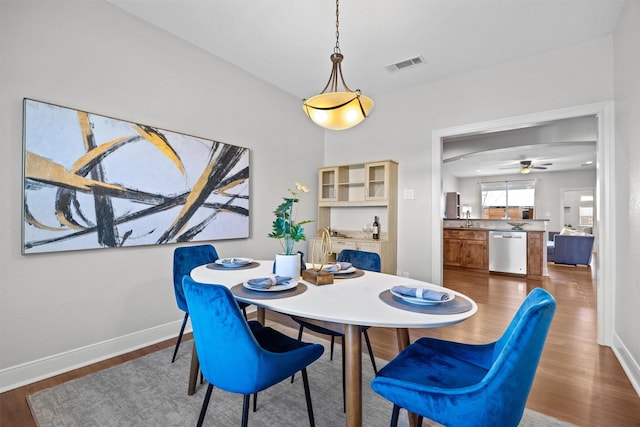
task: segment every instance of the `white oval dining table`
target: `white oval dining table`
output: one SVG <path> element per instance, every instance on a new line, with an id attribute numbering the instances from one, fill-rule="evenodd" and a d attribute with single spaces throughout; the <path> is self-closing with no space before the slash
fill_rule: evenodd
<path id="1" fill-rule="evenodd" d="M 381 299 L 380 295 L 395 285 L 414 286 L 442 291 L 443 287 L 423 281 L 375 272 L 366 271 L 359 277 L 340 279 L 339 275 L 335 276 L 333 284 L 317 285 L 299 279 L 299 290 L 292 296 L 276 297 L 275 293 L 269 292 L 274 297 L 265 299 L 267 292 L 254 291 L 233 293 L 238 300 L 258 306 L 258 320 L 264 324 L 264 309 L 291 315 L 344 324 L 345 336 L 346 421 L 348 427 L 362 426 L 362 370 L 361 326 L 371 326 L 396 328 L 399 351 L 409 344 L 408 328 L 432 328 L 450 325 L 466 320 L 477 312 L 477 304 L 463 294 L 447 289 L 458 298 L 468 301 L 471 307 L 463 313 L 449 314 L 427 314 L 410 310 L 410 305 L 405 309 L 390 305 Z M 210 265 L 202 265 L 191 271 L 191 276 L 196 282 L 223 285 L 230 289 L 251 279 L 272 275 L 273 260 L 256 260 L 253 265 L 258 264 L 255 268 L 214 268 Z M 193 394 L 197 380 L 197 364 L 194 376 L 192 359 L 192 370 L 188 394 Z"/>

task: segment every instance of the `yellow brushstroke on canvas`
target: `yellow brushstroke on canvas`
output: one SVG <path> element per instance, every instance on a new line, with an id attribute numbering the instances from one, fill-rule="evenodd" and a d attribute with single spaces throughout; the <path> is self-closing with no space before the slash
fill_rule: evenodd
<path id="1" fill-rule="evenodd" d="M 25 218 L 27 223 L 36 228 L 43 230 L 52 231 L 54 232 L 65 231 L 65 229 L 61 227 L 54 227 L 46 225 L 35 219 L 32 215 L 27 215 L 25 212 Z"/>
<path id="2" fill-rule="evenodd" d="M 246 180 L 247 179 L 243 178 L 231 182 L 227 185 L 218 190 L 217 193 L 222 195 L 233 196 L 229 194 L 228 195 L 227 191 L 245 182 Z"/>
<path id="3" fill-rule="evenodd" d="M 98 188 L 109 189 L 119 191 L 126 191 L 124 187 L 117 185 L 109 184 L 83 177 L 70 172 L 63 166 L 50 160 L 31 152 L 27 151 L 25 159 L 25 178 L 54 184 L 58 186 L 85 192 L 90 192 L 94 188 Z M 57 218 L 61 224 L 74 229 L 80 229 L 77 224 L 69 223 L 58 211 Z"/>
<path id="4" fill-rule="evenodd" d="M 204 169 L 197 181 L 194 185 L 191 192 L 189 193 L 181 210 L 175 221 L 171 225 L 170 229 L 174 227 L 179 220 L 184 217 L 191 208 L 198 200 L 202 192 L 203 192 L 216 165 L 218 158 L 214 156 Z M 181 230 L 177 230 L 176 233 L 180 231 Z"/>
<path id="5" fill-rule="evenodd" d="M 94 188 L 99 188 L 110 189 L 120 191 L 125 191 L 124 187 L 118 185 L 105 183 L 80 176 L 70 172 L 63 166 L 50 160 L 31 152 L 27 151 L 25 162 L 25 178 L 57 184 L 59 186 L 84 191 L 90 191 Z"/>
<path id="6" fill-rule="evenodd" d="M 88 113 L 82 111 L 78 111 L 78 117 L 79 123 L 83 137 L 83 141 L 85 145 L 85 151 L 88 151 L 92 148 L 88 144 L 89 139 L 88 137 L 93 134 L 89 120 Z"/>
<path id="7" fill-rule="evenodd" d="M 99 146 L 92 149 L 76 160 L 71 168 L 70 172 L 75 173 L 81 169 L 108 150 L 114 146 L 128 138 L 122 137 L 109 142 L 102 144 Z"/>
<path id="8" fill-rule="evenodd" d="M 173 162 L 180 171 L 183 176 L 185 171 L 180 159 L 172 148 L 159 136 L 155 134 L 147 132 L 138 126 L 135 126 L 135 130 L 143 137 L 148 141 L 158 148 L 165 156 Z"/>

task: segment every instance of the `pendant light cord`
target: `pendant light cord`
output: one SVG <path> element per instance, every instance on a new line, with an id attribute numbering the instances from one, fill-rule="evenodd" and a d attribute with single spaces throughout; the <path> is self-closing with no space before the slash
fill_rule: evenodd
<path id="1" fill-rule="evenodd" d="M 339 0 L 336 0 L 336 23 L 335 21 L 336 29 L 336 33 L 335 31 L 336 39 L 336 44 L 334 49 L 334 53 L 341 53 L 340 47 L 339 44 Z"/>

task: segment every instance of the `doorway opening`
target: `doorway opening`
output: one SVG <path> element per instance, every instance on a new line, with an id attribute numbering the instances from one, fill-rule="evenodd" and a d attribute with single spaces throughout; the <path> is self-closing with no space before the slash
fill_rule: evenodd
<path id="1" fill-rule="evenodd" d="M 603 345 L 611 346 L 613 341 L 613 304 L 615 293 L 615 269 L 613 263 L 615 256 L 615 247 L 613 243 L 615 228 L 612 209 L 615 199 L 615 190 L 612 179 L 614 170 L 613 103 L 608 102 L 573 107 L 473 124 L 450 128 L 434 130 L 432 134 L 432 267 L 432 283 L 442 283 L 442 233 L 443 221 L 441 213 L 443 209 L 442 151 L 443 139 L 460 136 L 494 132 L 502 130 L 519 129 L 557 120 L 593 115 L 598 119 L 597 163 L 595 199 L 596 223 L 600 237 L 597 251 L 599 255 L 596 259 L 598 319 L 598 342 Z"/>

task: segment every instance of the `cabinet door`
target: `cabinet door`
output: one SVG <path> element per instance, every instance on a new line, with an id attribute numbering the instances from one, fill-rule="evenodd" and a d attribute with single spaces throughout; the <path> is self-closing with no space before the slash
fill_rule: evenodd
<path id="1" fill-rule="evenodd" d="M 375 163 L 369 163 L 365 164 L 365 200 L 384 200 L 388 199 L 389 177 L 388 162 L 377 162 Z"/>
<path id="2" fill-rule="evenodd" d="M 334 167 L 330 168 L 323 168 L 319 169 L 319 191 L 318 196 L 320 202 L 325 201 L 338 201 L 338 168 Z"/>
<path id="3" fill-rule="evenodd" d="M 335 254 L 339 254 L 342 250 L 346 249 L 350 249 L 354 250 L 358 249 L 355 241 L 335 240 L 333 240 L 331 245 L 332 247 L 332 252 Z"/>
<path id="4" fill-rule="evenodd" d="M 527 277 L 534 279 L 541 279 L 543 275 L 543 263 L 544 251 L 546 250 L 546 246 L 543 242 L 544 232 L 527 232 Z"/>
<path id="5" fill-rule="evenodd" d="M 377 253 L 379 255 L 381 255 L 381 252 L 380 243 L 374 242 L 359 242 L 358 245 L 358 249 L 362 251 Z"/>
<path id="6" fill-rule="evenodd" d="M 462 244 L 461 261 L 463 267 L 477 269 L 487 269 L 487 256 L 488 254 L 486 241 L 476 240 L 464 240 Z"/>
<path id="7" fill-rule="evenodd" d="M 443 242 L 443 262 L 445 266 L 462 266 L 461 258 L 462 252 L 462 240 L 456 239 L 445 239 Z"/>

